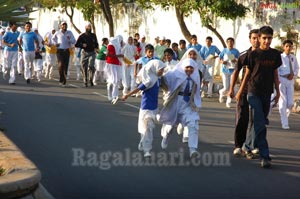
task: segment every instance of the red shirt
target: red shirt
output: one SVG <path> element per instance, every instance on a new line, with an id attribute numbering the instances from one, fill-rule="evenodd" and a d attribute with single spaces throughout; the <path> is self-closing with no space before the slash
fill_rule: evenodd
<path id="1" fill-rule="evenodd" d="M 116 58 L 116 52 L 114 46 L 110 44 L 110 45 L 107 46 L 107 50 L 106 63 L 108 64 L 121 65 L 121 64 L 119 60 L 117 56 Z"/>

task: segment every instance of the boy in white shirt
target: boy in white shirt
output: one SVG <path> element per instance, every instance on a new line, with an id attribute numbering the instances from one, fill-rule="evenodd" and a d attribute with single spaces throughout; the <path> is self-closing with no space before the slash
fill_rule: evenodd
<path id="1" fill-rule="evenodd" d="M 283 47 L 284 51 L 281 55 L 282 63 L 278 70 L 280 83 L 279 86 L 280 93 L 279 104 L 279 111 L 281 118 L 282 129 L 286 130 L 290 129 L 289 125 L 288 120 L 289 115 L 293 106 L 294 100 L 294 79 L 297 75 L 299 70 L 299 66 L 296 58 L 292 53 L 291 55 L 291 51 L 293 48 L 293 42 L 290 40 L 285 40 L 283 43 Z"/>

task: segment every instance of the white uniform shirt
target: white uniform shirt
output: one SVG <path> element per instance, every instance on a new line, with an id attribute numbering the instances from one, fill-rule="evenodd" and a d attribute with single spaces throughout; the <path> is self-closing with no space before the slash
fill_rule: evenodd
<path id="1" fill-rule="evenodd" d="M 282 53 L 281 56 L 282 61 L 282 65 L 280 66 L 278 72 L 280 77 L 281 76 L 282 76 L 290 74 L 289 57 L 284 53 Z M 296 57 L 294 55 L 290 54 L 290 59 L 292 66 L 295 77 L 296 76 L 298 75 L 299 67 Z"/>

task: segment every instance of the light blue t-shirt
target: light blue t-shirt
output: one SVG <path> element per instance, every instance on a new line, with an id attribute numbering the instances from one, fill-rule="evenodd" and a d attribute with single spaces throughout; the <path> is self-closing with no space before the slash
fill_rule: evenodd
<path id="1" fill-rule="evenodd" d="M 156 57 L 155 56 L 150 58 L 146 56 L 140 58 L 136 61 L 138 64 L 142 64 L 142 66 L 146 65 L 150 60 L 158 59 L 160 58 Z"/>
<path id="2" fill-rule="evenodd" d="M 14 43 L 15 44 L 14 47 L 10 47 L 5 45 L 4 49 L 8 51 L 18 51 L 18 40 L 17 40 L 20 33 L 18 31 L 12 32 L 13 31 L 9 31 L 5 33 L 3 37 L 3 41 L 5 41 L 5 42 L 10 44 Z"/>
<path id="3" fill-rule="evenodd" d="M 202 47 L 202 45 L 198 43 L 196 45 L 188 44 L 187 49 L 192 48 L 197 50 L 197 52 L 201 52 L 200 51 Z"/>
<path id="4" fill-rule="evenodd" d="M 205 59 L 206 61 L 206 58 L 210 55 L 216 56 L 214 55 L 217 54 L 219 55 L 221 53 L 219 49 L 216 46 L 212 45 L 210 47 L 204 46 L 203 45 L 200 51 L 200 54 L 204 61 Z"/>
<path id="5" fill-rule="evenodd" d="M 27 52 L 28 51 L 35 51 L 35 40 L 38 41 L 38 39 L 36 33 L 32 32 L 27 32 L 25 31 L 21 33 L 19 37 L 20 38 L 22 39 L 22 43 L 24 43 L 22 45 L 23 51 Z"/>
<path id="6" fill-rule="evenodd" d="M 225 54 L 230 55 L 228 54 L 233 54 L 236 59 L 238 59 L 240 53 L 239 52 L 237 49 L 233 48 L 230 51 L 228 48 L 224 48 L 222 52 L 221 52 L 219 56 L 221 60 L 222 59 L 223 61 Z M 226 65 L 222 64 L 222 72 L 226 74 L 232 74 L 234 70 L 234 68 L 232 69 L 227 68 Z"/>

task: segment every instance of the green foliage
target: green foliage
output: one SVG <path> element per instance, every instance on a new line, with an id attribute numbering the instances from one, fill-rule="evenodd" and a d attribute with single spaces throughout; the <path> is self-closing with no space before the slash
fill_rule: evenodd
<path id="1" fill-rule="evenodd" d="M 0 0 L 0 20 L 3 21 L 13 21 L 18 22 L 27 21 L 28 19 L 28 17 L 23 17 L 26 16 L 31 12 L 33 11 L 19 11 L 18 9 L 27 5 L 31 4 L 33 2 L 30 0 L 17 0 L 19 1 L 11 0 Z"/>

